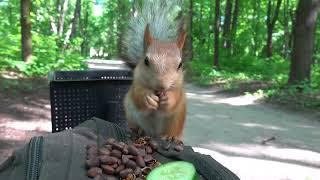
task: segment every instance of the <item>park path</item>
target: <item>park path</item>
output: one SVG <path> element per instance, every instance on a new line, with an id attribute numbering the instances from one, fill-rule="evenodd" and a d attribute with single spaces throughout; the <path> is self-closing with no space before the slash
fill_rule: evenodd
<path id="1" fill-rule="evenodd" d="M 185 132 L 185 144 L 192 145 L 197 151 L 212 155 L 212 157 L 236 173 L 241 179 L 250 180 L 261 180 L 266 179 L 271 180 L 296 180 L 320 180 L 320 112 L 311 114 L 286 111 L 280 108 L 257 102 L 256 97 L 233 95 L 219 92 L 216 88 L 201 88 L 188 84 L 187 86 L 188 108 L 187 120 Z M 48 89 L 43 89 L 38 92 L 26 93 L 19 96 L 0 93 L 0 163 L 11 154 L 14 148 L 21 147 L 33 136 L 50 133 L 51 129 L 50 116 L 50 103 L 48 93 Z M 275 136 L 275 140 L 268 142 L 264 145 L 260 144 L 263 140 Z"/>
<path id="2" fill-rule="evenodd" d="M 262 103 L 255 97 L 247 95 L 232 95 L 219 92 L 216 88 L 200 88 L 189 84 L 187 87 L 188 109 L 187 120 L 184 138 L 185 143 L 197 147 L 197 151 L 208 154 L 232 170 L 243 179 L 257 180 L 264 179 L 311 179 L 320 180 L 320 112 L 315 112 L 311 114 L 288 111 L 282 108 Z M 263 144 L 264 139 L 274 139 Z"/>

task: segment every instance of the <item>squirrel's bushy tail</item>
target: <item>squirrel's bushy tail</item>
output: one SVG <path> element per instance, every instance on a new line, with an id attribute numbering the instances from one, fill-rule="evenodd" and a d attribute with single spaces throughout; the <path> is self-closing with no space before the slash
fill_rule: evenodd
<path id="1" fill-rule="evenodd" d="M 134 11 L 134 16 L 130 19 L 127 30 L 123 33 L 122 44 L 122 56 L 127 63 L 132 67 L 133 67 L 137 64 L 139 60 L 143 58 L 144 50 L 144 32 L 148 23 L 151 32 L 154 38 L 158 40 L 171 40 L 176 38 L 179 29 L 180 23 L 179 12 L 180 14 L 182 4 L 182 0 L 145 0 L 141 6 L 137 8 L 135 13 Z"/>

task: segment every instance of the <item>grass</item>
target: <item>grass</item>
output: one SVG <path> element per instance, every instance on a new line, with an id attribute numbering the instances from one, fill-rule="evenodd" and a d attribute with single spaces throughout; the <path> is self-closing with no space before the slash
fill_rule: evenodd
<path id="1" fill-rule="evenodd" d="M 222 83 L 224 89 L 230 91 L 241 93 L 249 93 L 253 95 L 263 96 L 266 101 L 296 108 L 303 108 L 320 109 L 320 64 L 313 65 L 312 70 L 312 80 L 310 84 L 304 83 L 294 86 L 289 86 L 287 85 L 289 70 L 289 61 L 275 55 L 273 58 L 267 59 L 260 59 L 256 57 L 238 57 L 221 59 L 220 65 L 220 69 L 213 68 L 210 62 L 201 61 L 200 59 L 195 59 L 186 64 L 187 76 L 187 80 L 191 81 L 201 86 L 221 85 Z"/>

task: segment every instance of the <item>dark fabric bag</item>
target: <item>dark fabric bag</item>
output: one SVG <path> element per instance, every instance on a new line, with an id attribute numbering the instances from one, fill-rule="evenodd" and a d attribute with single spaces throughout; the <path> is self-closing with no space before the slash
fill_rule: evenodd
<path id="1" fill-rule="evenodd" d="M 87 180 L 91 179 L 86 176 L 85 160 L 86 152 L 86 145 L 97 143 L 101 145 L 106 138 L 112 137 L 120 141 L 128 142 L 126 131 L 118 126 L 112 123 L 97 118 L 93 118 L 81 124 L 72 130 L 68 130 L 61 132 L 33 138 L 21 149 L 15 151 L 12 156 L 7 159 L 4 163 L 0 165 L 0 179 L 11 180 Z M 239 179 L 236 175 L 213 159 L 209 156 L 200 154 L 193 151 L 191 147 L 186 146 L 183 152 L 180 153 L 161 151 L 153 156 L 162 163 L 178 160 L 188 161 L 194 164 L 202 179 L 217 180 L 234 180 Z"/>

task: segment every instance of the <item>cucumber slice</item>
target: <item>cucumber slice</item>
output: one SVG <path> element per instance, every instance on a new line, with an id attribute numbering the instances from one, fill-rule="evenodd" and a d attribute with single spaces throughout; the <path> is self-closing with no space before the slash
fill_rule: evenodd
<path id="1" fill-rule="evenodd" d="M 152 170 L 147 177 L 147 180 L 197 180 L 198 178 L 198 176 L 195 168 L 194 165 L 188 162 L 182 161 L 174 161 L 176 162 L 172 162 L 164 164 Z"/>

